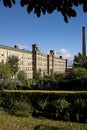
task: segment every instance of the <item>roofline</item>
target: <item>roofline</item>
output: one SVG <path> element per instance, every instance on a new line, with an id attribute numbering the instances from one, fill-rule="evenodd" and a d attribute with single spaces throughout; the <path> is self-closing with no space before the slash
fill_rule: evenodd
<path id="1" fill-rule="evenodd" d="M 31 53 L 33 52 L 28 50 L 17 48 L 11 47 L 4 45 L 0 45 L 0 48 L 12 50 L 17 51 L 29 53 Z"/>

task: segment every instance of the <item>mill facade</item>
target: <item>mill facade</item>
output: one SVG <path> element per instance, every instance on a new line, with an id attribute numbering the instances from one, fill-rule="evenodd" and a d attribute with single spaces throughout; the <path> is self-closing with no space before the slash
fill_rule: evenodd
<path id="1" fill-rule="evenodd" d="M 0 45 L 0 63 L 1 63 L 5 64 L 7 60 L 8 57 L 12 55 L 17 56 L 19 59 L 19 70 L 23 70 L 27 73 L 27 77 L 29 78 L 33 78 L 34 74 L 38 72 L 42 75 L 40 76 L 50 75 L 54 73 L 65 73 L 67 69 L 67 60 L 62 58 L 63 57 L 55 57 L 54 52 L 54 50 L 50 50 L 49 54 L 45 54 L 40 51 L 39 49 L 39 45 L 37 44 L 33 44 L 32 47 L 32 51 L 24 50 L 25 49 L 20 49 L 18 45 L 16 45 L 13 47 L 6 46 L 2 45 Z"/>

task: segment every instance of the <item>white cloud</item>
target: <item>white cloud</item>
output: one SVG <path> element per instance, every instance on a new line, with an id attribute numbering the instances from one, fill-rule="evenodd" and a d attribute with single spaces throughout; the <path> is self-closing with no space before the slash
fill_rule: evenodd
<path id="1" fill-rule="evenodd" d="M 68 60 L 68 64 L 72 64 L 74 57 L 74 53 L 73 55 L 70 51 L 63 48 L 61 49 L 60 50 L 55 52 L 55 54 L 57 57 L 62 56 L 64 58 L 62 59 L 67 59 Z"/>

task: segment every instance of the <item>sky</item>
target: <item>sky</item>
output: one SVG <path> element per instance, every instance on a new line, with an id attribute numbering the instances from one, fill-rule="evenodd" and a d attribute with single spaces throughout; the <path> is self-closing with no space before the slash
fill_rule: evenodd
<path id="1" fill-rule="evenodd" d="M 33 12 L 30 14 L 27 13 L 26 8 L 27 7 L 22 7 L 19 5 L 19 1 L 15 0 L 17 1 L 15 5 L 14 4 L 12 8 L 5 8 L 1 0 L 0 5 L 0 44 L 13 47 L 14 45 L 18 45 L 23 49 L 30 50 L 31 52 L 32 48 L 32 44 L 39 44 L 39 49 L 44 53 L 49 53 L 49 50 L 53 50 L 55 51 L 55 55 L 59 57 L 61 55 L 64 59 L 68 59 L 68 64 L 71 64 L 75 55 L 76 55 L 80 52 L 82 52 L 82 26 L 86 26 L 85 27 L 87 31 L 87 13 L 83 13 L 82 8 L 83 7 L 76 8 L 77 12 L 77 17 L 71 18 L 70 18 L 68 23 L 65 23 L 62 14 L 55 11 L 51 14 L 41 15 L 39 19 Z M 86 36 L 87 38 L 87 33 Z"/>

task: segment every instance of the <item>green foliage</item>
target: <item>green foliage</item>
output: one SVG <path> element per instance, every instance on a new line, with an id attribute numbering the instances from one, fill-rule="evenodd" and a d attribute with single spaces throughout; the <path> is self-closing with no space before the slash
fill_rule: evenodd
<path id="1" fill-rule="evenodd" d="M 63 110 L 64 109 L 68 107 L 69 107 L 70 103 L 69 104 L 67 100 L 63 98 L 59 98 L 55 103 L 57 106 L 58 109 L 58 104 L 60 108 L 59 109 L 61 113 Z"/>
<path id="2" fill-rule="evenodd" d="M 4 108 L 4 110 L 8 113 L 13 115 L 27 117 L 32 114 L 33 110 L 33 108 L 28 98 L 28 96 L 22 93 L 21 94 L 19 93 L 7 93 L 2 92 L 1 94 L 0 92 L 1 95 L 0 96 L 1 100 L 2 98 L 0 106 L 3 108 Z"/>
<path id="3" fill-rule="evenodd" d="M 10 90 L 14 90 L 15 89 L 17 84 L 16 80 L 10 80 L 7 82 L 2 84 L 4 84 L 3 87 L 4 85 L 3 89 Z"/>
<path id="4" fill-rule="evenodd" d="M 56 10 L 57 12 L 61 12 L 62 16 L 64 17 L 64 21 L 67 22 L 69 21 L 67 20 L 71 17 L 75 17 L 77 15 L 76 11 L 74 7 L 78 7 L 80 5 L 82 6 L 83 12 L 87 12 L 87 1 L 85 0 L 71 0 L 73 1 L 69 0 L 59 0 L 53 1 L 55 0 L 39 0 L 41 1 L 37 0 L 35 1 L 33 0 L 20 0 L 20 4 L 22 7 L 27 6 L 27 12 L 30 14 L 33 10 L 34 12 L 37 16 L 38 17 L 42 16 L 41 15 L 41 13 L 45 15 L 47 13 L 51 14 L 52 13 Z M 3 0 L 3 3 L 5 7 L 12 7 L 12 4 L 15 4 L 16 0 Z"/>
<path id="5" fill-rule="evenodd" d="M 87 57 L 86 57 L 80 53 L 78 53 L 78 54 L 74 56 L 74 62 L 73 66 L 76 67 L 83 67 L 87 69 Z"/>
<path id="6" fill-rule="evenodd" d="M 15 75 L 18 70 L 18 61 L 19 61 L 17 57 L 13 56 L 10 57 L 9 56 L 6 64 L 4 64 L 0 63 L 0 89 L 15 89 L 16 85 L 16 84 L 17 83 L 12 80 L 11 79 L 13 75 Z"/>
<path id="7" fill-rule="evenodd" d="M 38 104 L 40 111 L 44 111 L 48 102 L 47 103 L 47 99 L 43 100 L 40 100 L 38 103 Z"/>
<path id="8" fill-rule="evenodd" d="M 9 80 L 5 80 L 0 83 L 0 84 L 2 91 L 3 89 L 6 90 L 4 89 L 9 90 L 14 90 L 15 89 L 17 84 L 15 83 L 17 82 Z"/>
<path id="9" fill-rule="evenodd" d="M 36 108 L 38 112 L 38 116 L 40 113 L 40 117 L 43 116 L 47 118 L 55 119 L 60 120 L 74 121 L 85 122 L 86 122 L 87 116 L 85 116 L 85 111 L 87 107 L 87 99 L 86 101 L 87 93 L 86 95 L 82 94 L 55 94 L 50 93 L 48 94 L 43 94 L 43 92 L 41 96 L 41 94 L 38 94 L 39 97 L 37 99 L 37 94 L 32 95 L 33 99 L 32 104 L 34 108 L 35 106 L 35 110 Z M 79 118 L 78 116 L 79 113 Z"/>
<path id="10" fill-rule="evenodd" d="M 33 110 L 31 105 L 29 103 L 22 101 L 24 102 L 20 101 L 16 101 L 13 107 L 12 112 L 14 115 L 18 116 L 27 117 L 32 114 Z"/>
<path id="11" fill-rule="evenodd" d="M 37 73 L 34 73 L 33 77 L 35 80 L 39 80 L 41 77 L 41 73 L 39 72 L 35 72 Z"/>
<path id="12" fill-rule="evenodd" d="M 41 93 L 43 92 L 36 93 L 38 92 L 30 93 L 14 93 L 16 92 L 11 93 L 1 92 L 0 95 L 0 106 L 2 109 L 3 107 L 5 111 L 11 114 L 19 116 L 24 116 L 26 117 L 32 114 L 32 115 L 53 119 L 59 120 L 63 120 L 81 122 L 87 123 L 87 93 L 65 93 L 67 92 L 59 93 Z"/>
<path id="13" fill-rule="evenodd" d="M 87 79 L 87 70 L 84 68 L 76 67 L 78 68 L 73 68 L 69 75 L 69 79 L 73 80 L 74 78 L 74 80 L 78 79 L 83 80 L 83 79 Z"/>
<path id="14" fill-rule="evenodd" d="M 54 73 L 54 80 L 55 80 L 59 81 L 64 80 L 65 77 L 63 73 Z"/>
<path id="15" fill-rule="evenodd" d="M 25 71 L 24 70 L 20 70 L 17 74 L 17 76 L 18 80 L 22 82 L 23 80 L 27 79 L 27 75 Z"/>
<path id="16" fill-rule="evenodd" d="M 60 99 L 56 100 L 54 106 L 55 104 L 55 110 L 56 108 L 55 115 L 57 118 L 62 118 L 63 113 L 64 114 L 64 118 L 63 116 L 64 120 L 68 120 L 69 118 L 69 112 L 68 111 L 70 104 L 65 98 L 58 98 Z"/>
<path id="17" fill-rule="evenodd" d="M 15 75 L 18 71 L 19 70 L 18 63 L 19 60 L 17 56 L 11 55 L 13 56 L 9 56 L 7 60 L 7 64 L 8 64 L 12 73 L 12 75 Z"/>
<path id="18" fill-rule="evenodd" d="M 0 63 L 0 79 L 5 79 L 3 80 L 8 79 L 12 78 L 11 77 L 11 72 L 9 66 L 6 64 L 4 64 Z"/>
<path id="19" fill-rule="evenodd" d="M 26 79 L 26 86 L 31 87 L 32 81 L 31 79 Z"/>
<path id="20" fill-rule="evenodd" d="M 24 70 L 20 70 L 17 74 L 17 78 L 20 82 L 21 80 L 22 85 L 26 85 L 27 81 L 27 75 L 25 71 Z"/>
<path id="21" fill-rule="evenodd" d="M 45 76 L 43 78 L 41 77 L 36 79 L 38 80 L 34 79 L 32 82 L 32 86 L 31 89 L 35 89 L 46 90 L 58 90 L 59 86 L 59 82 L 64 80 L 65 79 L 65 75 L 61 73 L 54 73 L 53 75 L 49 75 Z"/>

